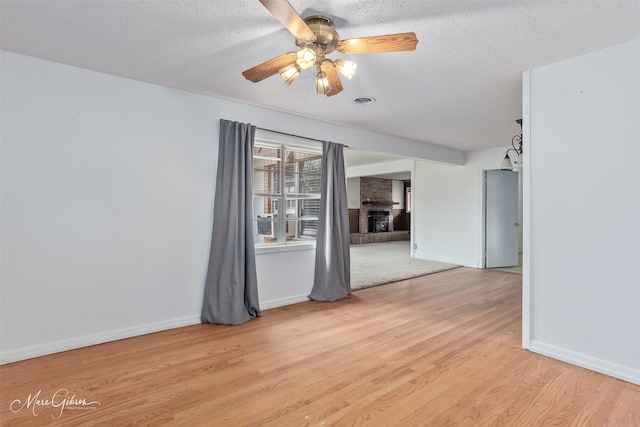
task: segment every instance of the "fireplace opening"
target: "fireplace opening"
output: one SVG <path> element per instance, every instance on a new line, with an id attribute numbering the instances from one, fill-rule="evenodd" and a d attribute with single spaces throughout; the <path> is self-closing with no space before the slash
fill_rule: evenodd
<path id="1" fill-rule="evenodd" d="M 389 211 L 370 211 L 368 214 L 368 232 L 374 233 L 381 232 L 385 232 L 389 231 Z"/>

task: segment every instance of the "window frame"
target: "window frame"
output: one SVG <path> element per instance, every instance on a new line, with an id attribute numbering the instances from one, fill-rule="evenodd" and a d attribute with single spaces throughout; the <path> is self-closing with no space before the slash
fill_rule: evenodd
<path id="1" fill-rule="evenodd" d="M 254 143 L 254 148 L 252 173 L 256 173 L 255 156 L 255 147 L 262 147 L 280 150 L 279 157 L 269 157 L 269 159 L 277 159 L 278 169 L 278 188 L 276 193 L 251 191 L 254 202 L 254 246 L 258 253 L 267 252 L 278 252 L 302 249 L 315 249 L 317 239 L 313 237 L 303 238 L 293 241 L 287 241 L 287 224 L 294 220 L 298 228 L 302 221 L 319 221 L 318 216 L 312 217 L 303 217 L 301 209 L 298 205 L 299 201 L 308 200 L 318 200 L 318 206 L 321 196 L 319 187 L 318 193 L 303 194 L 299 192 L 300 179 L 301 175 L 298 170 L 292 172 L 295 179 L 293 193 L 287 191 L 287 154 L 291 152 L 302 152 L 317 155 L 320 165 L 320 176 L 321 172 L 323 151 L 320 143 L 309 144 L 305 143 L 302 144 L 269 139 L 256 136 Z M 259 220 L 256 214 L 255 206 L 256 200 L 269 198 L 271 202 L 283 207 L 277 210 L 277 219 L 270 219 L 277 232 L 277 242 L 259 242 L 257 238 L 259 234 L 257 231 Z M 291 201 L 295 202 L 295 215 L 293 219 L 287 216 L 288 207 Z M 267 213 L 263 215 L 271 215 L 274 213 Z"/>

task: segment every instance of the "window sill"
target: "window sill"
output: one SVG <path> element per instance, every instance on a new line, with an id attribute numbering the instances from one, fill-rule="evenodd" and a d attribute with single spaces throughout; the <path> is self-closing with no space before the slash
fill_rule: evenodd
<path id="1" fill-rule="evenodd" d="M 315 250 L 316 246 L 316 242 L 306 242 L 302 243 L 296 243 L 284 245 L 257 246 L 256 245 L 255 250 L 256 255 L 277 253 L 284 252 L 298 251 L 305 250 Z"/>

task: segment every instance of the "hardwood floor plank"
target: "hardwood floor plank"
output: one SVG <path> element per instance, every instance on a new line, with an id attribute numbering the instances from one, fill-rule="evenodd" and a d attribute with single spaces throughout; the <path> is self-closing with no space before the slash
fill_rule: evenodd
<path id="1" fill-rule="evenodd" d="M 359 290 L 344 300 L 331 303 L 307 302 L 265 311 L 262 317 L 239 326 L 195 325 L 0 366 L 0 425 L 45 425 L 244 426 L 397 425 L 513 426 L 538 425 L 577 426 L 640 426 L 640 387 L 532 353 L 521 350 L 521 284 L 519 275 L 495 271 L 461 268 L 391 284 Z M 11 412 L 11 402 L 37 396 L 47 400 L 61 388 L 78 398 L 101 403 L 91 408 L 61 409 L 45 404 Z"/>
<path id="2" fill-rule="evenodd" d="M 621 427 L 640 426 L 640 387 L 627 383 L 604 425 L 611 426 Z"/>

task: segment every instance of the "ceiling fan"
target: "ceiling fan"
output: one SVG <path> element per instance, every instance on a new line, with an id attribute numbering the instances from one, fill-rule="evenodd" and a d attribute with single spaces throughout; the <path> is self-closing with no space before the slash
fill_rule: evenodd
<path id="1" fill-rule="evenodd" d="M 413 32 L 340 40 L 337 32 L 331 19 L 319 15 L 302 18 L 287 0 L 260 0 L 264 7 L 274 15 L 296 38 L 297 52 L 291 51 L 276 57 L 243 72 L 245 78 L 255 83 L 279 73 L 288 86 L 298 77 L 302 70 L 316 67 L 316 93 L 332 97 L 343 90 L 338 71 L 350 80 L 355 73 L 357 64 L 352 61 L 341 59 L 333 61 L 325 57 L 334 50 L 346 54 L 359 54 L 406 51 L 415 50 L 418 40 Z"/>

